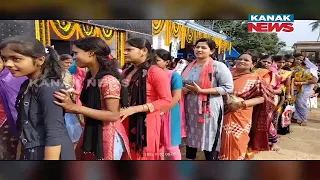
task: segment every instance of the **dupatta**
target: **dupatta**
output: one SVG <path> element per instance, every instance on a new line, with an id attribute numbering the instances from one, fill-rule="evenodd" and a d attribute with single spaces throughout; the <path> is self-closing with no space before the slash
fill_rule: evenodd
<path id="1" fill-rule="evenodd" d="M 275 96 L 272 92 L 270 86 L 263 80 L 259 77 L 256 83 L 250 89 L 243 93 L 236 95 L 244 100 L 262 96 L 264 99 L 264 103 L 257 105 L 253 107 L 252 121 L 252 125 L 251 130 L 249 135 L 250 137 L 249 147 L 255 150 L 261 151 L 270 149 L 268 141 L 268 134 L 270 126 L 274 118 L 275 111 L 274 96 Z M 235 80 L 241 77 L 241 76 L 235 76 L 234 79 Z"/>
<path id="2" fill-rule="evenodd" d="M 13 77 L 9 70 L 5 67 L 0 73 L 0 98 L 2 99 L 4 110 L 6 114 L 8 123 L 10 127 L 10 129 L 14 135 L 19 135 L 19 133 L 17 127 L 17 112 L 15 108 L 15 104 L 16 98 L 20 89 L 21 84 L 28 78 L 24 77 Z M 6 122 L 4 121 L 0 123 L 0 127 Z"/>
<path id="3" fill-rule="evenodd" d="M 203 89 L 205 89 L 212 88 L 213 82 L 213 74 L 214 74 L 213 70 L 213 66 L 214 60 L 211 58 L 209 58 L 205 63 L 200 73 L 200 75 L 199 86 Z M 210 110 L 209 105 L 210 107 L 209 100 L 209 96 L 211 95 L 205 94 L 198 94 L 199 97 L 198 100 L 199 114 L 205 115 L 203 114 L 209 114 L 211 118 L 211 115 L 212 117 Z M 182 78 L 184 78 L 190 71 L 195 64 L 196 62 L 195 60 L 188 65 L 182 74 Z"/>

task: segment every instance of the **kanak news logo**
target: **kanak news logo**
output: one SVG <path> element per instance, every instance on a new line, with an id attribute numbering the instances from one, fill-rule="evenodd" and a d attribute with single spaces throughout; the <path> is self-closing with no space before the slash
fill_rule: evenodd
<path id="1" fill-rule="evenodd" d="M 293 24 L 294 20 L 294 15 L 292 14 L 249 14 L 248 17 L 248 32 L 266 33 L 275 32 L 293 32 L 294 30 Z"/>

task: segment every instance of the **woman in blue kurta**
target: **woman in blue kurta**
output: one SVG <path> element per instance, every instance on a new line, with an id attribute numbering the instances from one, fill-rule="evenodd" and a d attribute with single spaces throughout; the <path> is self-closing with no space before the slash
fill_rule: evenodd
<path id="1" fill-rule="evenodd" d="M 181 98 L 183 85 L 181 76 L 178 73 L 168 69 L 170 66 L 171 56 L 169 52 L 163 49 L 159 49 L 155 51 L 156 55 L 156 62 L 158 66 L 166 71 L 168 75 L 171 85 L 172 98 L 172 102 L 170 107 L 162 110 L 162 116 L 161 114 L 162 121 L 161 134 L 162 154 L 162 159 L 181 160 L 181 153 L 179 147 L 181 143 L 181 113 L 180 100 Z"/>

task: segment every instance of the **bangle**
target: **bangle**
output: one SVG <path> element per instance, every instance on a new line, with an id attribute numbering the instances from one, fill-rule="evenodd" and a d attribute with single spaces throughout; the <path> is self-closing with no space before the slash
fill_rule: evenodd
<path id="1" fill-rule="evenodd" d="M 149 111 L 149 108 L 147 104 L 143 104 L 142 107 L 143 105 L 143 112 L 147 111 L 148 109 Z M 146 109 L 145 110 L 145 108 L 146 108 Z"/>

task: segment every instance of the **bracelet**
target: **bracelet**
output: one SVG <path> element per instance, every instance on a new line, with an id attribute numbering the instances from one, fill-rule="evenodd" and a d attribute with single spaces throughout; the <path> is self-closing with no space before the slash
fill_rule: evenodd
<path id="1" fill-rule="evenodd" d="M 146 104 L 142 105 L 142 109 L 144 113 L 145 110 L 145 105 Z"/>

